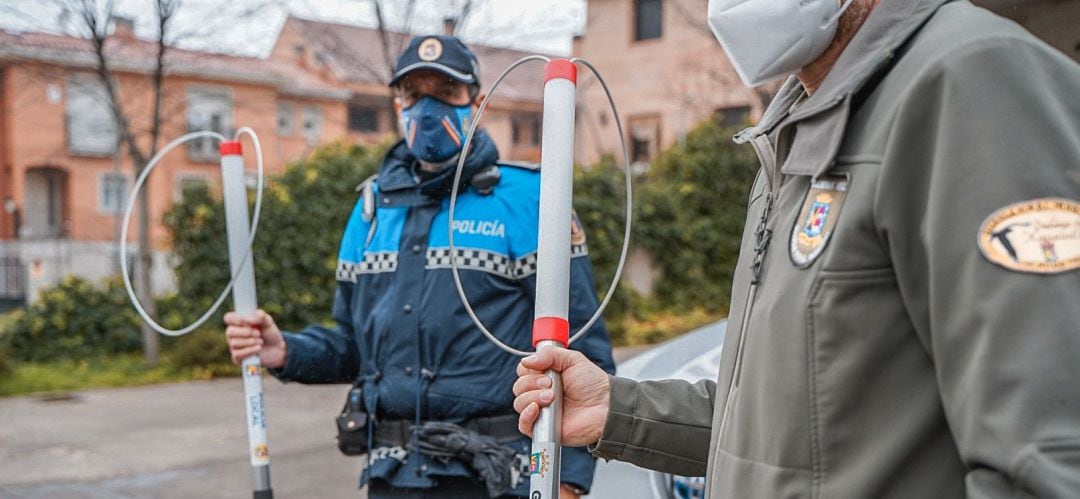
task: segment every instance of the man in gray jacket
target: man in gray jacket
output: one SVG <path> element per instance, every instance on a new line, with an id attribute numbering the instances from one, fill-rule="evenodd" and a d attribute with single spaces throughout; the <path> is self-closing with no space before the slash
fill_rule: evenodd
<path id="1" fill-rule="evenodd" d="M 578 353 L 548 349 L 522 361 L 515 389 L 521 429 L 527 432 L 553 395 L 544 368 L 564 372 L 564 444 L 590 446 L 595 455 L 681 475 L 706 475 L 709 498 L 825 497 L 1080 497 L 1080 66 L 1015 25 L 965 1 L 933 0 L 711 0 L 709 21 L 743 80 L 753 84 L 793 72 L 758 125 L 736 136 L 756 148 L 763 165 L 751 195 L 720 372 L 716 382 L 636 382 L 606 375 Z M 768 15 L 768 7 L 792 12 Z"/>

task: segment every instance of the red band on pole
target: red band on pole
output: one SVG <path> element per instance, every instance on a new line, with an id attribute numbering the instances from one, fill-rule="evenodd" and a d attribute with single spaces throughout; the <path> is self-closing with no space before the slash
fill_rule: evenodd
<path id="1" fill-rule="evenodd" d="M 242 155 L 242 147 L 240 141 L 221 141 L 219 148 L 220 156 L 235 155 Z"/>
<path id="2" fill-rule="evenodd" d="M 545 83 L 550 80 L 559 78 L 566 79 L 576 85 L 576 65 L 567 59 L 553 59 L 545 65 Z"/>
<path id="3" fill-rule="evenodd" d="M 565 348 L 569 343 L 569 324 L 566 319 L 555 317 L 542 317 L 534 320 L 532 343 L 534 347 L 541 341 L 550 340 L 560 342 Z"/>

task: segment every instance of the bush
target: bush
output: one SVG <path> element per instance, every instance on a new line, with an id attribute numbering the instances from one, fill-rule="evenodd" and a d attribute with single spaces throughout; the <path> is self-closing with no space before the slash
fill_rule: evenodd
<path id="1" fill-rule="evenodd" d="M 678 311 L 686 311 L 701 307 L 708 314 L 726 313 L 730 298 L 730 289 L 745 220 L 747 199 L 758 165 L 752 147 L 735 145 L 730 138 L 735 131 L 722 128 L 712 122 L 705 122 L 689 134 L 684 145 L 665 150 L 654 161 L 636 196 L 635 241 L 650 253 L 661 274 L 653 292 L 658 306 Z"/>
<path id="2" fill-rule="evenodd" d="M 335 286 L 335 273 L 340 237 L 357 198 L 354 187 L 376 171 L 382 158 L 382 150 L 334 144 L 319 149 L 305 161 L 289 165 L 281 176 L 271 179 L 266 188 L 258 231 L 253 249 L 258 305 L 271 314 L 283 329 L 295 329 L 329 320 Z M 178 294 L 183 300 L 172 300 L 158 311 L 182 326 L 210 305 L 230 278 L 222 201 L 205 189 L 185 191 L 184 199 L 166 214 L 165 223 L 173 236 L 173 253 L 178 262 Z M 220 326 L 222 311 L 209 322 Z M 232 308 L 229 301 L 223 308 Z"/>
<path id="3" fill-rule="evenodd" d="M 617 265 L 623 240 L 625 217 L 625 180 L 621 169 L 616 167 L 612 157 L 605 157 L 600 163 L 586 168 L 576 168 L 574 183 L 574 208 L 585 230 L 590 257 L 594 270 L 595 283 L 599 299 L 604 299 L 603 293 L 608 289 Z M 625 342 L 624 317 L 630 310 L 636 294 L 628 286 L 621 284 L 614 290 L 614 295 L 605 312 L 604 318 L 613 342 L 620 344 Z"/>
<path id="4" fill-rule="evenodd" d="M 84 359 L 102 355 L 135 352 L 141 350 L 141 340 L 136 313 L 130 304 L 120 279 L 108 280 L 104 287 L 98 287 L 81 278 L 68 276 L 58 286 L 42 291 L 38 300 L 22 311 L 15 312 L 14 320 L 1 332 L 4 346 L 15 360 L 35 362 L 63 359 Z"/>
<path id="5" fill-rule="evenodd" d="M 11 358 L 10 353 L 6 347 L 0 344 L 0 378 L 7 374 L 11 372 L 12 366 Z"/>

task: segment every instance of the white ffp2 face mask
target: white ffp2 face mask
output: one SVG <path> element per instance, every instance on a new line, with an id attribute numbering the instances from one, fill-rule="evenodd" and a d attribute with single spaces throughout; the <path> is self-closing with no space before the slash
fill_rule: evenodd
<path id="1" fill-rule="evenodd" d="M 838 18 L 849 7 L 853 0 L 846 0 L 842 6 L 835 0 L 708 0 L 708 20 L 710 27 L 724 49 L 743 82 L 753 88 L 776 78 L 794 73 L 820 56 L 830 44 L 836 31 Z"/>

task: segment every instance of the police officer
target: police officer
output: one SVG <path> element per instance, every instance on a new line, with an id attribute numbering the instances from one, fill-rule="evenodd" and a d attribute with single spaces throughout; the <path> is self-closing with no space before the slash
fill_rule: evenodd
<path id="1" fill-rule="evenodd" d="M 523 362 L 515 390 L 525 432 L 551 394 L 538 371 L 551 366 L 564 373 L 564 443 L 593 444 L 594 454 L 686 475 L 706 476 L 707 497 L 984 498 L 1029 497 L 1080 498 L 1080 158 L 1080 65 L 1015 25 L 963 0 L 710 0 L 709 21 L 743 80 L 752 86 L 793 72 L 758 124 L 735 137 L 756 148 L 763 165 L 751 195 L 717 382 L 635 382 L 606 375 L 573 353 L 544 351 Z"/>
<path id="2" fill-rule="evenodd" d="M 374 417 L 369 429 L 368 460 L 359 484 L 369 484 L 369 497 L 463 498 L 525 495 L 528 491 L 529 440 L 518 432 L 512 405 L 517 358 L 500 350 L 479 333 L 459 300 L 451 272 L 451 259 L 457 259 L 463 286 L 480 319 L 502 340 L 517 349 L 531 349 L 530 326 L 533 319 L 540 175 L 536 166 L 501 161 L 495 144 L 485 131 L 476 132 L 469 151 L 462 151 L 465 135 L 481 101 L 476 57 L 459 39 L 447 36 L 422 36 L 414 38 L 398 59 L 391 85 L 404 138 L 389 150 L 377 176 L 357 189 L 362 192 L 342 236 L 337 274 L 338 287 L 332 311 L 337 327 L 312 326 L 298 333 L 281 332 L 267 313 L 259 312 L 250 317 L 226 314 L 228 342 L 234 362 L 256 353 L 277 379 L 305 383 L 355 383 L 359 409 Z M 576 219 L 566 221 L 572 237 L 570 321 L 573 328 L 582 326 L 598 307 L 584 233 Z M 562 497 L 577 497 L 591 486 L 594 460 L 585 449 L 564 449 Z M 614 372 L 609 337 L 601 320 L 574 346 L 603 371 Z M 466 154 L 454 225 L 455 254 L 448 247 L 448 205 L 455 167 L 461 154 Z M 445 445 L 455 435 L 472 444 L 463 449 Z"/>

